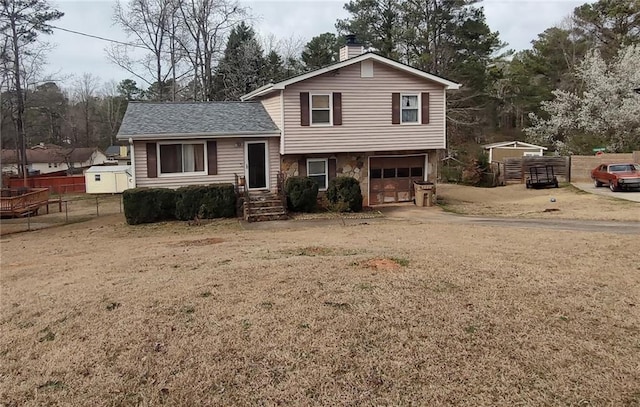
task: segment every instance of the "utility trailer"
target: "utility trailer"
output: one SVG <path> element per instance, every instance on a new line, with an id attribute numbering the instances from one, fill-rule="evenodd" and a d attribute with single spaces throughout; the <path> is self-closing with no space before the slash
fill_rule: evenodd
<path id="1" fill-rule="evenodd" d="M 558 188 L 559 184 L 557 178 L 554 173 L 554 167 L 551 165 L 547 165 L 543 166 L 536 166 L 530 167 L 529 171 L 529 175 L 526 181 L 526 189 L 532 188 L 537 189 L 551 187 Z"/>

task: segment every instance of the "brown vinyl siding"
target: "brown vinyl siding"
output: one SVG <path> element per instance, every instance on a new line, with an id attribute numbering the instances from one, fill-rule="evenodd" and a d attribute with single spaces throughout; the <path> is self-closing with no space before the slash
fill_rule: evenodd
<path id="1" fill-rule="evenodd" d="M 374 62 L 374 78 L 361 78 L 360 64 L 354 64 L 339 70 L 337 75 L 333 72 L 291 85 L 284 90 L 285 116 L 285 137 L 284 154 L 325 153 L 360 151 L 388 151 L 445 148 L 445 91 L 443 86 L 397 70 L 380 63 Z M 301 126 L 300 92 L 342 92 L 342 126 Z M 414 124 L 406 125 L 392 124 L 392 93 L 414 93 L 429 92 L 430 124 Z"/>
<path id="2" fill-rule="evenodd" d="M 153 187 L 176 188 L 189 185 L 220 183 L 235 183 L 234 173 L 244 177 L 244 141 L 259 140 L 268 140 L 270 188 L 274 189 L 277 184 L 277 175 L 280 169 L 279 164 L 279 137 L 268 137 L 268 138 L 234 139 L 216 139 L 217 155 L 217 175 L 181 175 L 169 176 L 160 174 L 155 178 L 148 178 L 147 169 L 146 143 L 141 141 L 134 141 L 134 150 L 136 187 Z M 175 142 L 198 141 L 207 141 L 205 140 L 180 140 Z M 236 143 L 241 143 L 240 147 L 236 147 Z"/>

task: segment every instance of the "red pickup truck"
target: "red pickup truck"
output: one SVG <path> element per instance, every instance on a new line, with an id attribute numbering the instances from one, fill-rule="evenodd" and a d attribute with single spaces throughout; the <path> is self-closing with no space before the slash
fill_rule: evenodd
<path id="1" fill-rule="evenodd" d="M 627 163 L 623 164 L 603 164 L 592 170 L 591 177 L 594 181 L 595 187 L 600 187 L 607 184 L 612 191 L 628 190 L 636 188 L 640 188 L 640 165 L 632 163 Z"/>

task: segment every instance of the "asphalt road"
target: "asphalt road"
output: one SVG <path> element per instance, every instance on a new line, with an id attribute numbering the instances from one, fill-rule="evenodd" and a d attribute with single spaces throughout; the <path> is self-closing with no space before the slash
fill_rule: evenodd
<path id="1" fill-rule="evenodd" d="M 627 200 L 636 202 L 640 202 L 640 191 L 637 190 L 633 191 L 627 191 L 613 192 L 607 187 L 602 187 L 596 188 L 593 183 L 573 183 L 574 186 L 584 191 L 595 194 L 613 197 Z"/>
<path id="2" fill-rule="evenodd" d="M 379 209 L 385 216 L 381 218 L 339 219 L 324 219 L 257 222 L 250 223 L 242 221 L 241 224 L 244 229 L 255 230 L 272 230 L 282 229 L 299 230 L 314 227 L 337 226 L 373 225 L 381 223 L 401 221 L 416 224 L 427 224 L 431 223 L 446 224 L 461 224 L 483 226 L 534 229 L 543 229 L 556 230 L 640 235 L 640 222 L 597 221 L 577 220 L 504 218 L 467 216 L 441 212 L 438 208 L 429 209 L 416 207 L 412 205 L 383 207 Z"/>

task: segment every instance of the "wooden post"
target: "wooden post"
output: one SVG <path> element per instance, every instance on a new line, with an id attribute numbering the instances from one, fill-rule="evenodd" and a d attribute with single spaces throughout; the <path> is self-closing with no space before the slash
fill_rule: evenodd
<path id="1" fill-rule="evenodd" d="M 99 207 L 98 196 L 96 196 L 96 214 L 99 218 Z"/>
<path id="2" fill-rule="evenodd" d="M 65 223 L 68 223 L 68 201 L 65 201 Z"/>

